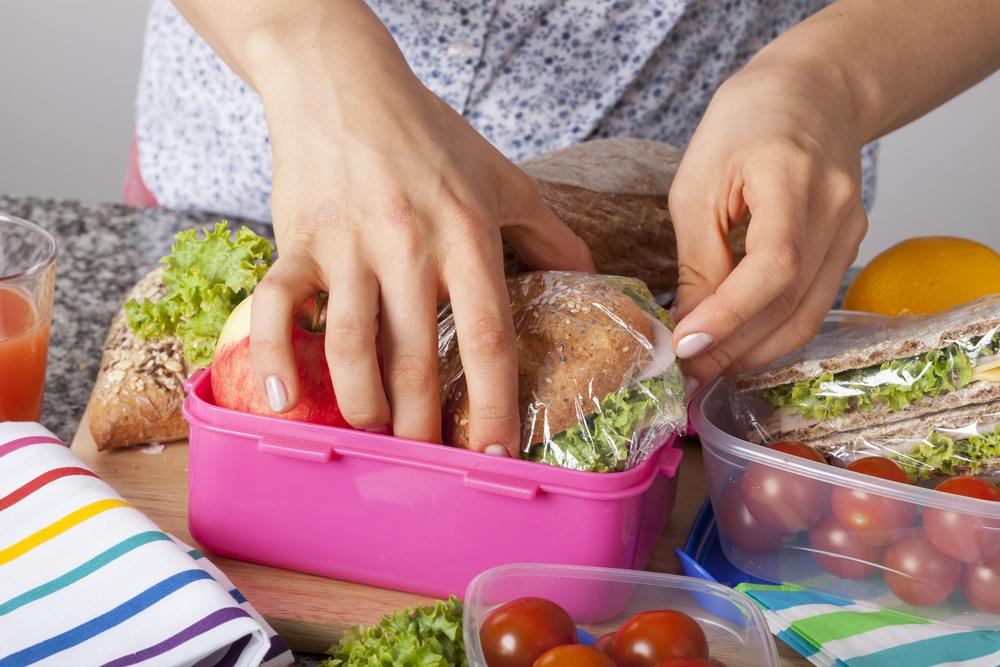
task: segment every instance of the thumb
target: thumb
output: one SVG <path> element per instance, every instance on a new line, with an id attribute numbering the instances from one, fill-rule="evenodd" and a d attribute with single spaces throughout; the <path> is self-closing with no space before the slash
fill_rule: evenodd
<path id="1" fill-rule="evenodd" d="M 536 190 L 527 212 L 516 224 L 504 226 L 502 230 L 504 238 L 512 245 L 519 255 L 532 269 L 545 270 L 560 270 L 592 273 L 596 271 L 589 246 L 550 210 Z"/>

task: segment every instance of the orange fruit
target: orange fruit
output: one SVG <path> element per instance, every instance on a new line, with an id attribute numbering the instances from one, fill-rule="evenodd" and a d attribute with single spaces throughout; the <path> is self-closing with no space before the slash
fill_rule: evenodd
<path id="1" fill-rule="evenodd" d="M 904 314 L 918 314 L 939 312 L 988 294 L 1000 293 L 1000 254 L 986 245 L 967 239 L 941 236 L 911 238 L 885 250 L 865 266 L 847 290 L 842 307 L 849 310 L 856 310 L 892 316 Z"/>

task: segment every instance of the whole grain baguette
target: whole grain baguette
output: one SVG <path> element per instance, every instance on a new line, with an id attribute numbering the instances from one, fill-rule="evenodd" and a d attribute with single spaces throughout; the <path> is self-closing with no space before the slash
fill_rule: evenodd
<path id="1" fill-rule="evenodd" d="M 184 396 L 183 383 L 191 370 L 183 361 L 181 340 L 174 338 L 155 340 L 141 340 L 134 335 L 127 325 L 124 312 L 120 311 L 113 320 L 105 344 L 99 372 L 88 406 L 88 419 L 91 433 L 99 450 L 114 449 L 142 443 L 174 441 L 187 436 L 187 426 L 181 414 L 181 404 Z M 161 280 L 163 267 L 148 273 L 130 292 L 126 299 L 160 299 L 166 291 Z"/>
<path id="2" fill-rule="evenodd" d="M 665 143 L 639 139 L 617 138 L 588 141 L 535 157 L 522 163 L 521 168 L 536 181 L 542 198 L 552 211 L 572 229 L 590 248 L 598 273 L 634 277 L 646 282 L 654 294 L 676 291 L 678 266 L 676 239 L 668 206 L 668 193 L 683 154 L 681 150 Z M 735 262 L 744 256 L 747 219 L 732 226 L 729 232 L 730 247 Z"/>

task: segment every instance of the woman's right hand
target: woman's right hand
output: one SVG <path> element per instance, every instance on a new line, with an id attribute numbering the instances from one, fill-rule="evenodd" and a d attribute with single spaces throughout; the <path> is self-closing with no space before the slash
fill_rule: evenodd
<path id="1" fill-rule="evenodd" d="M 361 43 L 351 66 L 316 67 L 327 59 L 322 53 L 298 48 L 257 50 L 258 63 L 263 52 L 281 75 L 253 77 L 264 102 L 273 153 L 272 211 L 279 257 L 255 292 L 251 329 L 251 358 L 258 386 L 276 412 L 292 407 L 300 395 L 290 340 L 290 324 L 294 309 L 321 289 L 330 292 L 326 329 L 326 352 L 340 409 L 351 426 L 367 430 L 391 426 L 397 436 L 429 441 L 442 439 L 437 366 L 437 311 L 439 302 L 450 299 L 471 401 L 471 446 L 475 449 L 518 456 L 520 424 L 517 399 L 515 338 L 503 272 L 502 235 L 533 268 L 593 271 L 587 246 L 544 205 L 532 180 L 497 151 L 456 113 L 415 78 L 389 37 L 390 44 Z"/>

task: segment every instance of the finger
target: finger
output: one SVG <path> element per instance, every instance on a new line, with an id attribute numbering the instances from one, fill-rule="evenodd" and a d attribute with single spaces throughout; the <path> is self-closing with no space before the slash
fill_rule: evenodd
<path id="1" fill-rule="evenodd" d="M 722 373 L 735 373 L 764 364 L 805 343 L 813 337 L 836 296 L 844 273 L 856 256 L 858 247 L 867 228 L 867 218 L 860 204 L 842 225 L 830 224 L 838 231 L 825 255 L 812 257 L 808 260 L 819 267 L 814 276 L 807 273 L 806 278 L 812 281 L 800 300 L 789 310 L 790 297 L 777 299 L 738 332 L 703 355 L 685 362 L 685 374 L 703 383 Z"/>
<path id="2" fill-rule="evenodd" d="M 737 372 L 760 366 L 808 342 L 815 335 L 834 302 L 842 284 L 844 274 L 857 258 L 858 249 L 867 231 L 868 221 L 863 206 L 859 203 L 857 207 L 836 237 L 818 275 L 791 317 L 786 319 L 782 326 L 753 346 L 738 360 L 732 371 Z"/>
<path id="3" fill-rule="evenodd" d="M 502 235 L 515 249 L 520 257 L 533 269 L 575 271 L 594 273 L 595 268 L 591 253 L 586 243 L 549 209 L 536 190 L 530 196 L 532 202 L 523 218 L 515 224 L 502 227 Z"/>
<path id="4" fill-rule="evenodd" d="M 298 375 L 291 342 L 292 321 L 293 313 L 302 303 L 323 289 L 316 266 L 311 257 L 302 252 L 292 251 L 283 254 L 277 259 L 253 293 L 250 323 L 250 362 L 258 388 L 272 411 L 281 413 L 291 409 L 297 402 L 299 394 Z"/>
<path id="5" fill-rule="evenodd" d="M 512 318 L 506 285 L 503 276 L 499 234 L 485 242 L 486 251 L 475 256 L 459 256 L 446 264 L 445 281 L 450 294 L 461 360 L 464 368 L 470 403 L 470 448 L 483 451 L 500 444 L 513 458 L 519 456 L 519 415 L 517 399 L 517 356 Z"/>
<path id="6" fill-rule="evenodd" d="M 678 285 L 673 307 L 674 319 L 681 320 L 700 303 L 714 292 L 732 270 L 732 258 L 728 241 L 729 213 L 716 203 L 718 198 L 709 191 L 696 187 L 688 170 L 698 168 L 682 163 L 669 192 L 668 203 L 676 239 L 678 263 Z"/>
<path id="7" fill-rule="evenodd" d="M 757 172 L 754 189 L 744 185 L 744 193 L 753 216 L 747 235 L 747 254 L 719 286 L 678 323 L 673 338 L 678 357 L 690 358 L 703 353 L 715 344 L 726 339 L 782 294 L 794 304 L 798 302 L 805 287 L 797 282 L 802 264 L 803 232 L 807 210 L 808 182 L 787 172 L 779 177 L 777 171 L 762 171 Z"/>
<path id="8" fill-rule="evenodd" d="M 380 329 L 383 349 L 385 386 L 391 408 L 394 435 L 430 442 L 441 442 L 441 411 L 437 367 L 437 276 L 428 269 L 409 267 L 404 262 L 391 277 L 387 276 L 381 283 L 381 308 Z"/>
<path id="9" fill-rule="evenodd" d="M 377 279 L 366 264 L 357 255 L 349 255 L 340 259 L 328 269 L 329 299 L 326 330 L 325 349 L 339 409 L 347 422 L 357 429 L 374 430 L 387 426 L 390 422 L 390 409 L 382 383 L 376 350 L 376 343 L 379 291 Z"/>

